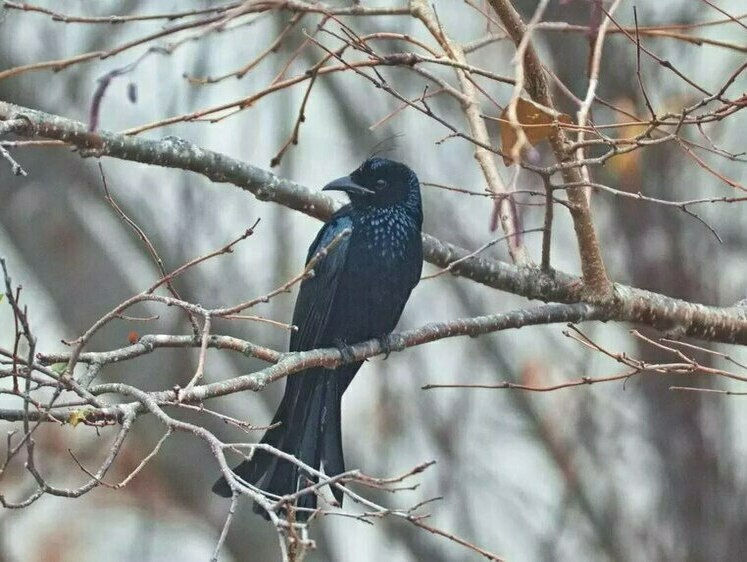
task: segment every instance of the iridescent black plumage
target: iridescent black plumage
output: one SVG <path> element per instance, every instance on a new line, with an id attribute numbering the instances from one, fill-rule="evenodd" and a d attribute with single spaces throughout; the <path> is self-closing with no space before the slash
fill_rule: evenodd
<path id="1" fill-rule="evenodd" d="M 301 283 L 292 323 L 299 328 L 291 337 L 290 352 L 350 344 L 387 335 L 393 331 L 412 290 L 419 280 L 422 266 L 422 212 L 419 183 L 415 173 L 403 164 L 382 158 L 370 158 L 350 175 L 331 182 L 323 189 L 346 191 L 352 202 L 334 214 L 321 230 L 309 249 L 307 261 L 347 228 L 352 233 L 315 266 L 315 275 Z M 284 396 L 272 422 L 281 424 L 267 432 L 261 441 L 293 455 L 301 461 L 332 476 L 344 472 L 340 412 L 342 395 L 362 364 L 354 363 L 333 370 L 314 368 L 287 378 Z M 316 480 L 293 464 L 258 449 L 250 461 L 243 462 L 234 470 L 241 478 L 269 493 L 280 496 L 290 494 Z M 316 494 L 310 493 L 299 498 L 297 505 L 304 508 L 316 508 Z M 221 478 L 212 489 L 220 495 L 230 496 L 231 492 L 226 481 Z M 338 501 L 342 503 L 342 493 L 336 489 L 332 491 Z M 299 511 L 296 518 L 305 519 L 309 512 Z"/>

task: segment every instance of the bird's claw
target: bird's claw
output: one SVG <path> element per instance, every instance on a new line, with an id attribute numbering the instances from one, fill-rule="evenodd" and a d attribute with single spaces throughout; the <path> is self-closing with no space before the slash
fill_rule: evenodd
<path id="1" fill-rule="evenodd" d="M 342 340 L 335 340 L 335 345 L 339 352 L 344 363 L 351 363 L 355 362 L 355 356 L 353 352 L 351 347 L 347 343 Z"/>
<path id="2" fill-rule="evenodd" d="M 384 354 L 384 360 L 388 359 L 388 358 L 393 351 L 397 351 L 399 347 L 397 342 L 392 336 L 392 334 L 387 334 L 377 338 Z"/>

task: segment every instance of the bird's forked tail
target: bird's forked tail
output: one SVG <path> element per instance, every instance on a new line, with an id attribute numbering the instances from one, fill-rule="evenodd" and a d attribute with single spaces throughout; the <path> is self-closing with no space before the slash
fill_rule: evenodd
<path id="1" fill-rule="evenodd" d="M 273 428 L 267 430 L 260 443 L 271 446 L 293 456 L 299 461 L 315 470 L 322 469 L 329 478 L 344 472 L 340 416 L 341 396 L 335 376 L 327 371 L 318 373 L 308 372 L 299 377 L 290 377 L 287 382 L 285 394 L 272 421 Z M 255 449 L 252 458 L 243 462 L 234 469 L 235 474 L 248 483 L 273 496 L 284 496 L 293 494 L 318 482 L 319 478 L 301 466 L 262 449 Z M 305 521 L 317 505 L 317 490 L 310 490 L 297 498 L 294 503 L 296 507 L 295 519 Z M 232 492 L 225 478 L 221 477 L 213 486 L 212 492 L 224 497 L 230 497 Z M 338 503 L 342 504 L 342 491 L 333 487 L 333 493 Z M 254 511 L 268 518 L 267 512 L 255 502 Z"/>

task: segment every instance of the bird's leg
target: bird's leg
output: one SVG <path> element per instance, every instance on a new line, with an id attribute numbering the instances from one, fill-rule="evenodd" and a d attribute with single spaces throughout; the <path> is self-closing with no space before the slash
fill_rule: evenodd
<path id="1" fill-rule="evenodd" d="M 335 339 L 335 345 L 340 353 L 344 363 L 351 363 L 355 362 L 355 357 L 351 347 L 344 340 L 340 339 Z"/>

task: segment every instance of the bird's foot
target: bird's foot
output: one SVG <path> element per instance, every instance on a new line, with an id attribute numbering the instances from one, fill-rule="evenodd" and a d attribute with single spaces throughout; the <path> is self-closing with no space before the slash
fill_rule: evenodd
<path id="1" fill-rule="evenodd" d="M 384 353 L 384 359 L 386 360 L 390 355 L 393 351 L 400 351 L 404 349 L 404 344 L 401 339 L 393 334 L 390 333 L 377 338 Z"/>
<path id="2" fill-rule="evenodd" d="M 344 363 L 351 363 L 355 362 L 355 356 L 352 350 L 352 347 L 343 340 L 339 339 L 335 341 L 335 345 L 340 353 L 342 359 Z"/>

